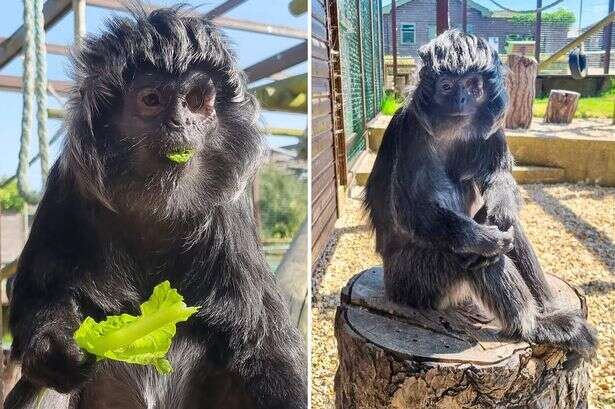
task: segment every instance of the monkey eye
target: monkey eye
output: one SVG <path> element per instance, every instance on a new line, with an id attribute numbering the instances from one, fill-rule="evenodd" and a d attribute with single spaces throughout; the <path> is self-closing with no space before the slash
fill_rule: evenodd
<path id="1" fill-rule="evenodd" d="M 159 91 L 153 88 L 145 88 L 138 92 L 137 97 L 137 105 L 139 112 L 143 115 L 148 116 L 154 116 L 160 113 L 163 108 L 163 98 Z"/>
<path id="2" fill-rule="evenodd" d="M 198 111 L 202 109 L 204 104 L 204 97 L 201 89 L 197 87 L 192 89 L 186 96 L 186 101 L 188 108 L 192 111 Z"/>
<path id="3" fill-rule="evenodd" d="M 452 83 L 451 83 L 447 81 L 441 83 L 441 89 L 445 91 L 448 91 L 452 89 Z"/>

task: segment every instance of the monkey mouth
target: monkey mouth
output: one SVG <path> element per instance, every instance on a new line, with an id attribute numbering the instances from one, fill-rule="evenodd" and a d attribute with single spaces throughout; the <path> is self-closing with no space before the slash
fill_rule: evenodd
<path id="1" fill-rule="evenodd" d="M 171 162 L 178 164 L 184 164 L 188 162 L 193 156 L 195 152 L 194 149 L 189 149 L 178 149 L 167 152 L 164 156 Z"/>

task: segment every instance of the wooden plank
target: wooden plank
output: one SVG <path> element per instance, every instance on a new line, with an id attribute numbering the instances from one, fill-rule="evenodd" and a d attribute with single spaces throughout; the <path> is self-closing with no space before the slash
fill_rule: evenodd
<path id="1" fill-rule="evenodd" d="M 335 167 L 333 163 L 332 163 L 324 169 L 318 176 L 313 177 L 311 182 L 312 188 L 312 192 L 317 195 L 321 194 L 330 185 L 332 185 L 335 180 Z"/>
<path id="2" fill-rule="evenodd" d="M 22 92 L 22 79 L 21 77 L 5 75 L 0 75 L 0 90 L 15 92 Z M 73 86 L 73 83 L 69 81 L 53 80 L 48 80 L 48 82 L 54 89 L 57 93 L 62 94 L 68 94 L 71 90 Z"/>
<path id="3" fill-rule="evenodd" d="M 61 55 L 68 55 L 70 47 L 65 45 L 48 43 L 45 46 L 48 54 Z M 0 44 L 2 44 L 6 39 L 7 41 L 8 37 L 0 37 Z"/>
<path id="4" fill-rule="evenodd" d="M 329 61 L 328 48 L 327 44 L 315 38 L 312 38 L 312 58 L 316 58 L 325 61 Z"/>
<path id="5" fill-rule="evenodd" d="M 218 16 L 212 20 L 220 27 L 231 29 L 272 35 L 290 38 L 307 39 L 308 37 L 307 32 L 290 27 L 267 24 L 247 20 L 232 18 L 224 16 Z M 126 7 L 122 0 L 87 0 L 88 4 L 97 7 L 114 10 L 125 11 Z M 152 5 L 145 7 L 149 10 L 160 8 L 160 5 Z"/>
<path id="6" fill-rule="evenodd" d="M 331 112 L 331 102 L 327 95 L 322 97 L 314 98 L 312 100 L 312 117 L 316 117 L 332 113 Z"/>
<path id="7" fill-rule="evenodd" d="M 25 39 L 25 31 L 22 25 L 15 32 L 1 43 L 0 44 L 0 69 L 4 68 L 11 60 L 21 52 Z M 64 16 L 68 13 L 72 5 L 72 0 L 48 0 L 43 4 L 44 26 L 46 30 L 52 27 Z"/>
<path id="8" fill-rule="evenodd" d="M 313 117 L 312 120 L 312 134 L 318 134 L 328 129 L 332 129 L 332 119 L 330 115 L 326 115 L 318 117 Z"/>
<path id="9" fill-rule="evenodd" d="M 205 14 L 208 18 L 212 19 L 216 17 L 220 16 L 226 13 L 236 7 L 246 2 L 248 0 L 227 0 Z"/>
<path id="10" fill-rule="evenodd" d="M 320 226 L 329 219 L 329 214 L 335 212 L 336 204 L 336 189 L 334 184 L 330 184 L 318 197 L 312 204 L 313 211 L 312 214 L 312 228 L 318 231 Z"/>
<path id="11" fill-rule="evenodd" d="M 334 211 L 330 216 L 328 220 L 324 221 L 321 226 L 318 226 L 321 231 L 315 231 L 313 226 L 312 229 L 313 233 L 312 256 L 312 260 L 314 267 L 316 264 L 316 262 L 321 255 L 325 247 L 329 241 L 332 234 L 335 228 L 335 223 L 337 216 L 337 212 Z"/>
<path id="12" fill-rule="evenodd" d="M 326 13 L 323 2 L 317 1 L 312 1 L 312 17 L 317 20 L 324 25 L 326 25 Z"/>
<path id="13" fill-rule="evenodd" d="M 330 96 L 330 81 L 326 78 L 312 78 L 312 97 Z"/>
<path id="14" fill-rule="evenodd" d="M 307 60 L 307 53 L 308 49 L 307 44 L 307 40 L 301 43 L 274 55 L 249 67 L 244 70 L 248 78 L 248 82 L 254 82 L 280 72 Z"/>
<path id="15" fill-rule="evenodd" d="M 318 77 L 319 78 L 329 78 L 330 72 L 329 62 L 316 59 L 312 59 L 312 78 Z"/>
<path id="16" fill-rule="evenodd" d="M 312 19 L 312 36 L 320 40 L 320 41 L 327 42 L 327 34 L 325 26 L 320 21 Z"/>
<path id="17" fill-rule="evenodd" d="M 333 139 L 332 130 L 328 129 L 321 133 L 313 136 L 311 141 L 312 145 L 312 156 L 316 156 L 325 149 L 333 149 Z M 311 177 L 316 177 L 313 173 Z"/>

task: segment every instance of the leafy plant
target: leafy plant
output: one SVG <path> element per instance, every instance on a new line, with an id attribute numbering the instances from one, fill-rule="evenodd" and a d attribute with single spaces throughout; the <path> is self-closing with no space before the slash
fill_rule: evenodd
<path id="1" fill-rule="evenodd" d="M 16 181 L 13 181 L 6 186 L 0 189 L 0 210 L 8 210 L 19 211 L 23 209 L 25 202 L 23 198 L 19 194 Z M 4 181 L 0 178 L 0 184 Z"/>
<path id="2" fill-rule="evenodd" d="M 387 115 L 394 115 L 396 111 L 400 108 L 403 103 L 403 99 L 395 95 L 394 91 L 387 91 L 381 103 L 381 108 L 380 110 L 382 114 Z"/>
<path id="3" fill-rule="evenodd" d="M 260 173 L 260 199 L 258 204 L 260 209 L 262 227 L 265 238 L 291 239 L 299 229 L 307 214 L 307 184 L 298 177 L 278 166 L 272 164 L 265 167 Z"/>
<path id="4" fill-rule="evenodd" d="M 559 9 L 553 12 L 546 12 L 541 14 L 541 20 L 543 23 L 558 24 L 569 27 L 577 20 L 573 12 L 565 9 Z M 517 13 L 509 17 L 511 21 L 518 24 L 533 25 L 536 23 L 536 13 Z"/>
<path id="5" fill-rule="evenodd" d="M 187 307 L 178 291 L 170 287 L 169 281 L 165 281 L 155 287 L 150 298 L 140 306 L 141 315 L 137 316 L 126 314 L 115 316 L 110 316 L 98 323 L 91 316 L 85 319 L 75 333 L 74 337 L 77 343 L 81 348 L 94 355 L 100 360 L 107 358 L 135 364 L 148 365 L 153 365 L 160 373 L 165 374 L 172 372 L 172 367 L 166 356 L 176 332 L 176 323 L 185 321 L 191 316 L 198 311 L 198 307 Z"/>

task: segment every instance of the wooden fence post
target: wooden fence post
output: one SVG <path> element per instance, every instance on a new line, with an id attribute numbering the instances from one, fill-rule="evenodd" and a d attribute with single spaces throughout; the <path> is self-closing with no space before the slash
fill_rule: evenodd
<path id="1" fill-rule="evenodd" d="M 510 71 L 507 80 L 507 87 L 509 95 L 509 104 L 505 120 L 505 127 L 509 129 L 516 129 L 520 128 L 527 129 L 531 126 L 533 115 L 532 111 L 535 94 L 535 85 L 538 65 L 535 59 L 520 55 L 508 54 L 508 64 Z"/>

